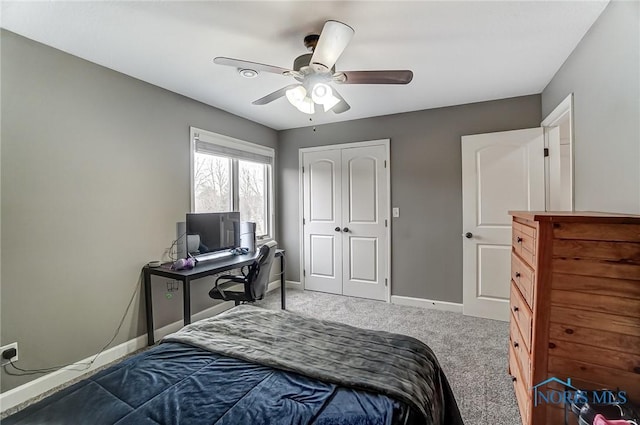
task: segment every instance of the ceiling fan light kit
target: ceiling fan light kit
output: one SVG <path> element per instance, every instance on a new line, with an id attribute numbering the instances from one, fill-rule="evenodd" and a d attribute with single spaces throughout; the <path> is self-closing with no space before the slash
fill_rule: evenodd
<path id="1" fill-rule="evenodd" d="M 302 55 L 294 60 L 293 69 L 287 69 L 274 66 L 225 57 L 216 57 L 213 62 L 220 65 L 236 67 L 241 75 L 246 78 L 254 78 L 261 71 L 273 73 L 295 78 L 299 83 L 284 87 L 253 102 L 254 105 L 264 105 L 284 96 L 291 104 L 303 113 L 314 114 L 316 104 L 322 106 L 325 112 L 331 110 L 335 113 L 342 113 L 350 109 L 349 105 L 329 83 L 342 84 L 407 84 L 413 79 L 413 72 L 408 70 L 366 71 L 351 71 L 335 72 L 335 63 L 344 51 L 355 33 L 352 27 L 340 22 L 331 20 L 326 22 L 320 35 L 311 34 L 304 38 L 304 45 L 313 52 Z"/>
<path id="2" fill-rule="evenodd" d="M 299 110 L 304 113 L 311 114 L 315 113 L 315 106 L 313 102 L 307 95 L 307 90 L 301 85 L 299 85 L 286 91 L 286 96 L 289 102 Z"/>

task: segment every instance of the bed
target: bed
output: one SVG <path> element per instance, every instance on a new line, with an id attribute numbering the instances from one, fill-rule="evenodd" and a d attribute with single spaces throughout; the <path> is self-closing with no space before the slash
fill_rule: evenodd
<path id="1" fill-rule="evenodd" d="M 314 319 L 286 311 L 275 311 L 247 305 L 241 305 L 213 318 L 194 323 L 163 339 L 159 345 L 127 359 L 53 395 L 3 420 L 3 425 L 44 424 L 188 424 L 308 424 L 339 425 L 396 424 L 457 425 L 463 423 L 447 380 L 431 350 L 419 340 L 402 335 L 360 329 L 342 324 Z"/>

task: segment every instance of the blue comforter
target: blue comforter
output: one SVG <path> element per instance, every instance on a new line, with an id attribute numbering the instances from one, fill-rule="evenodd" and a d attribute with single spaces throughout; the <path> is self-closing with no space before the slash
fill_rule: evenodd
<path id="1" fill-rule="evenodd" d="M 155 424 L 209 425 L 238 424 L 279 424 L 364 425 L 402 423 L 408 420 L 409 412 L 405 405 L 385 396 L 346 388 L 214 353 L 199 348 L 178 343 L 164 343 L 149 350 L 125 360 L 49 397 L 2 421 L 2 425 L 43 424 L 119 424 Z"/>

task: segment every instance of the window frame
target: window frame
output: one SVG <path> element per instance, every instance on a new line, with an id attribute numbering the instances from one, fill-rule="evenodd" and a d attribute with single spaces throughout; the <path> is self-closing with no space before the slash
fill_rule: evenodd
<path id="1" fill-rule="evenodd" d="M 265 197 L 266 220 L 267 234 L 258 236 L 258 242 L 263 243 L 275 239 L 274 181 L 273 177 L 274 171 L 273 171 L 275 160 L 275 150 L 272 148 L 238 139 L 194 127 L 190 127 L 190 211 L 195 213 L 195 178 L 194 173 L 196 146 L 197 141 L 221 147 L 226 147 L 252 154 L 262 155 L 271 159 L 270 163 L 265 165 L 271 165 L 265 167 L 265 186 L 266 190 Z M 239 211 L 239 160 L 251 161 L 249 159 L 227 156 L 231 161 L 231 197 L 233 211 Z"/>

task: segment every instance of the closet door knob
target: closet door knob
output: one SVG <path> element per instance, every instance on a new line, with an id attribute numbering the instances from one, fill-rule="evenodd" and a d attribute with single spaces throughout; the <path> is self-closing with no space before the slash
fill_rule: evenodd
<path id="1" fill-rule="evenodd" d="M 523 239 L 521 237 L 517 237 L 517 243 L 521 243 Z"/>
<path id="2" fill-rule="evenodd" d="M 473 236 L 474 235 L 470 232 L 466 232 L 464 236 L 468 239 L 471 239 Z"/>
<path id="3" fill-rule="evenodd" d="M 515 275 L 515 277 L 519 278 L 521 276 L 520 272 L 516 272 Z"/>
<path id="4" fill-rule="evenodd" d="M 343 232 L 347 232 L 348 233 L 349 232 L 349 228 L 348 227 L 344 227 L 343 230 Z"/>
<path id="5" fill-rule="evenodd" d="M 333 229 L 337 232 L 340 232 L 341 231 L 340 227 L 335 227 L 335 229 Z"/>

